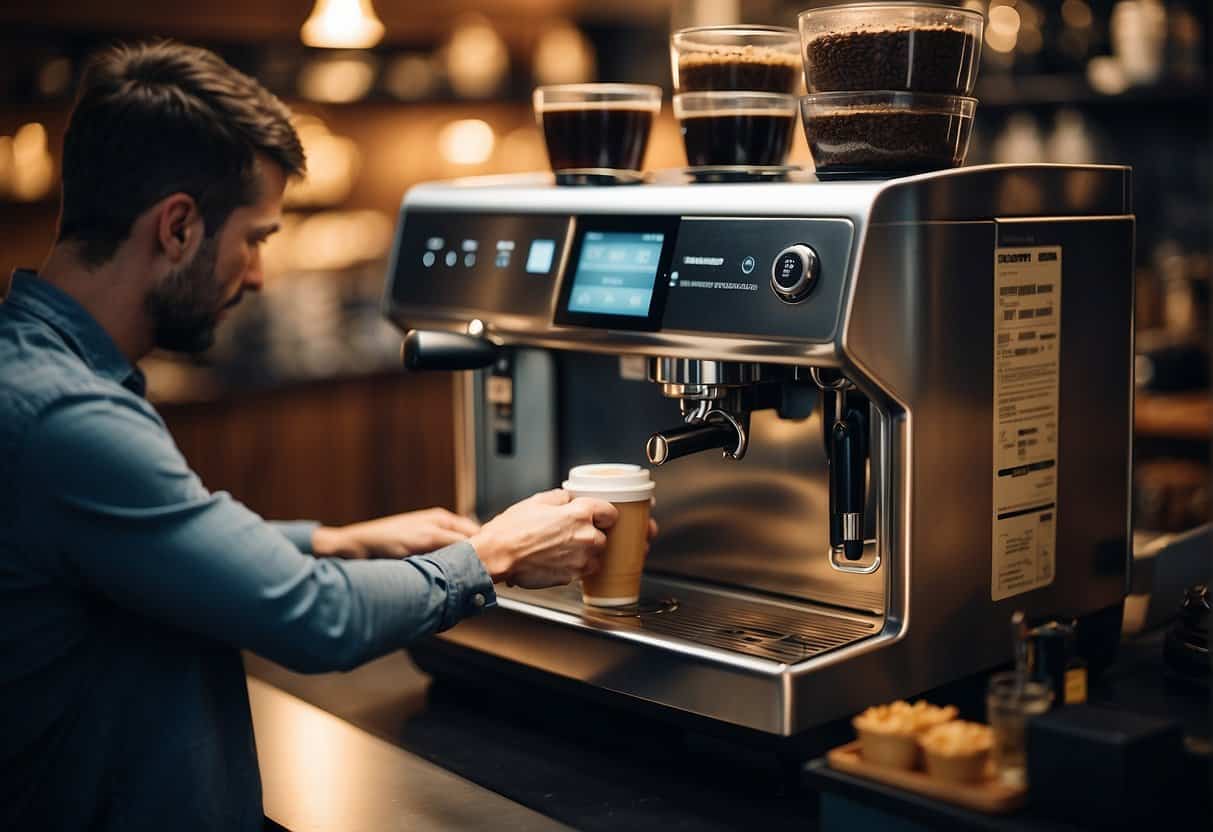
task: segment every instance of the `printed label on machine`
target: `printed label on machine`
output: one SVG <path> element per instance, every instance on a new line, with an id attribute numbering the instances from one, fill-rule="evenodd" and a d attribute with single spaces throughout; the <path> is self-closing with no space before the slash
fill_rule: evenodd
<path id="1" fill-rule="evenodd" d="M 992 601 L 1001 600 L 1050 584 L 1054 579 L 1057 516 L 1058 414 L 1060 363 L 1060 310 L 1062 266 L 1061 246 L 996 248 L 995 255 L 994 330 L 994 419 Z"/>

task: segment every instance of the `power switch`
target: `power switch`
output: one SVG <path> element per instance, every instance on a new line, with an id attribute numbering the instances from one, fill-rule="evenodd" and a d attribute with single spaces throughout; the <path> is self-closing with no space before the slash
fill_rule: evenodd
<path id="1" fill-rule="evenodd" d="M 814 289 L 819 273 L 819 259 L 814 249 L 806 244 L 796 244 L 786 248 L 778 254 L 772 264 L 771 273 L 771 283 L 773 291 L 785 302 L 796 303 L 804 299 Z"/>

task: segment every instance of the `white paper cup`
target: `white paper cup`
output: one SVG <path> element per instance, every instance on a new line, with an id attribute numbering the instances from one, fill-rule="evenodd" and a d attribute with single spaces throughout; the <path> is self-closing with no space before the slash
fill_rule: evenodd
<path id="1" fill-rule="evenodd" d="M 607 533 L 607 542 L 598 573 L 582 579 L 583 603 L 594 606 L 619 607 L 637 603 L 645 559 L 651 503 L 655 487 L 648 470 L 638 465 L 618 463 L 600 463 L 573 467 L 562 487 L 575 497 L 591 497 L 611 502 L 619 511 L 619 519 Z"/>

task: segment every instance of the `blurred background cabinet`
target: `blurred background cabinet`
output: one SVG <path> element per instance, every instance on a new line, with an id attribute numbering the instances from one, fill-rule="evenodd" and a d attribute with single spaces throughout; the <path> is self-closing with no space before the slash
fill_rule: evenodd
<path id="1" fill-rule="evenodd" d="M 310 177 L 290 187 L 285 228 L 267 248 L 268 290 L 240 306 L 210 353 L 192 362 L 159 355 L 146 362 L 152 391 L 187 455 L 211 488 L 225 488 L 269 516 L 305 516 L 336 522 L 451 500 L 449 382 L 398 374 L 399 335 L 379 315 L 379 297 L 399 199 L 410 185 L 424 180 L 541 169 L 548 164 L 529 104 L 536 84 L 601 80 L 671 84 L 667 40 L 671 27 L 745 21 L 795 26 L 797 11 L 836 0 L 488 0 L 453 0 L 333 4 L 359 16 L 373 40 L 340 48 L 311 45 L 327 35 L 305 25 L 329 0 L 214 0 L 186 8 L 143 0 L 9 0 L 0 7 L 0 270 L 37 265 L 53 239 L 57 204 L 59 146 L 73 91 L 89 52 L 115 40 L 165 36 L 209 46 L 278 93 L 296 112 L 309 161 Z M 1209 288 L 1211 271 L 1210 6 L 1196 0 L 967 0 L 988 13 L 970 162 L 1099 162 L 1131 164 L 1135 170 L 1138 360 L 1136 516 L 1141 531 L 1175 530 L 1209 518 Z M 651 169 L 685 162 L 668 97 L 646 160 Z M 798 133 L 791 161 L 808 165 L 807 145 Z"/>
<path id="2" fill-rule="evenodd" d="M 274 519 L 312 518 L 334 526 L 373 517 L 437 505 L 452 505 L 454 500 L 453 441 L 449 415 L 453 390 L 450 377 L 439 375 L 407 378 L 393 375 L 333 379 L 240 395 L 224 396 L 210 402 L 161 405 L 160 409 L 181 450 L 202 480 L 212 488 L 225 488 L 264 516 Z"/>

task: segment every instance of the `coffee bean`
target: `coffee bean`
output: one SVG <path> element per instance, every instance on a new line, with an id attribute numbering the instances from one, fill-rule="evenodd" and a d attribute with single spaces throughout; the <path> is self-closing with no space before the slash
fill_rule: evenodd
<path id="1" fill-rule="evenodd" d="M 975 60 L 978 43 L 972 34 L 949 25 L 917 28 L 903 27 L 881 30 L 868 29 L 844 32 L 827 32 L 809 39 L 805 45 L 804 61 L 807 89 L 812 92 L 875 90 L 904 90 L 968 95 L 976 74 Z"/>
<path id="2" fill-rule="evenodd" d="M 962 163 L 973 119 L 948 114 L 874 108 L 864 111 L 814 116 L 806 124 L 806 136 L 816 169 L 823 172 L 839 169 L 902 172 L 919 172 L 955 167 Z"/>
<path id="3" fill-rule="evenodd" d="M 691 52 L 680 55 L 678 61 L 678 84 L 680 91 L 761 91 L 786 94 L 795 92 L 802 69 L 797 55 L 783 52 L 746 46 L 737 49 L 712 52 Z"/>

